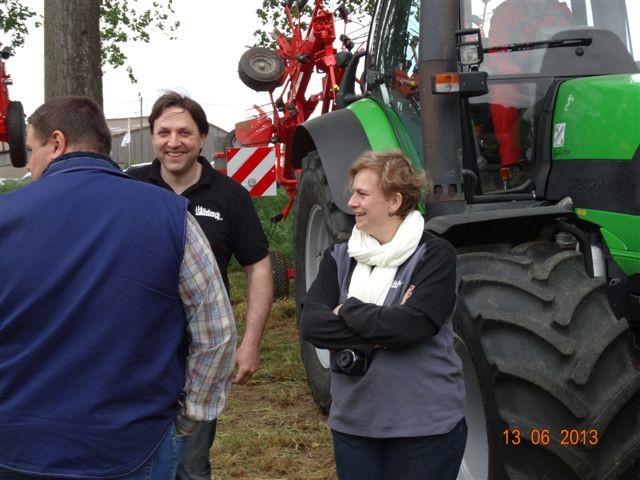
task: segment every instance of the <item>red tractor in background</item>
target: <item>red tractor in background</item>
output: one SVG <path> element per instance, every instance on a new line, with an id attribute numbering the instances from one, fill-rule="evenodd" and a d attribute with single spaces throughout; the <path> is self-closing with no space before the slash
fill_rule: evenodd
<path id="1" fill-rule="evenodd" d="M 5 64 L 5 60 L 9 59 L 13 54 L 11 47 L 5 47 L 0 50 L 0 141 L 1 141 L 9 144 L 11 162 L 14 167 L 21 168 L 26 165 L 25 127 L 24 114 L 24 110 L 22 104 L 17 101 L 12 101 L 9 99 L 8 86 L 12 84 L 12 78 L 6 73 Z"/>

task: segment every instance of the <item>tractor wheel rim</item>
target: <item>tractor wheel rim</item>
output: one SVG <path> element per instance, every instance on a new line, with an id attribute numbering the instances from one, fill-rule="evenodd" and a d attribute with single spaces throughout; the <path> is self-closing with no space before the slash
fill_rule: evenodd
<path id="1" fill-rule="evenodd" d="M 309 213 L 305 244 L 305 275 L 306 289 L 308 290 L 317 274 L 322 256 L 331 243 L 331 238 L 327 227 L 322 209 L 319 205 L 314 205 L 311 209 Z M 329 350 L 320 349 L 316 348 L 315 350 L 320 364 L 325 368 L 330 368 Z"/>
<path id="2" fill-rule="evenodd" d="M 454 345 L 456 352 L 462 361 L 466 396 L 466 421 L 468 428 L 468 434 L 464 457 L 456 480 L 488 480 L 489 450 L 487 436 L 486 421 L 484 413 L 484 407 L 476 369 L 467 346 L 461 338 L 455 335 Z"/>
<path id="3" fill-rule="evenodd" d="M 276 62 L 271 58 L 267 56 L 263 55 L 257 55 L 251 59 L 251 64 L 252 68 L 259 72 L 264 73 L 270 73 L 275 71 L 276 67 Z"/>

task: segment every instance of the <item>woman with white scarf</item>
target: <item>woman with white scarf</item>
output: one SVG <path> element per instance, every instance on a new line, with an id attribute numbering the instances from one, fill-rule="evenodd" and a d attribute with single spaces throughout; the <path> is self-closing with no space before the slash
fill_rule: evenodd
<path id="1" fill-rule="evenodd" d="M 464 419 L 464 386 L 461 363 L 453 348 L 452 316 L 456 298 L 456 258 L 454 249 L 449 243 L 425 231 L 423 217 L 417 209 L 426 183 L 425 172 L 414 169 L 401 151 L 365 153 L 351 166 L 350 175 L 352 194 L 348 204 L 355 214 L 355 226 L 348 242 L 334 245 L 325 252 L 318 273 L 303 302 L 300 329 L 303 338 L 318 347 L 331 350 L 332 372 L 329 423 L 332 433 L 337 473 L 340 480 L 455 480 L 460 466 L 466 441 L 467 429 Z"/>

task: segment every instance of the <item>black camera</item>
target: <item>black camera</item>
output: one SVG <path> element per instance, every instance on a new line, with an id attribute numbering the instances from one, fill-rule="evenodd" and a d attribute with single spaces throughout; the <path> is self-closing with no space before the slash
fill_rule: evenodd
<path id="1" fill-rule="evenodd" d="M 357 350 L 351 349 L 343 349 L 332 353 L 330 357 L 332 371 L 338 373 L 351 376 L 363 376 L 367 371 L 370 361 L 368 357 Z"/>

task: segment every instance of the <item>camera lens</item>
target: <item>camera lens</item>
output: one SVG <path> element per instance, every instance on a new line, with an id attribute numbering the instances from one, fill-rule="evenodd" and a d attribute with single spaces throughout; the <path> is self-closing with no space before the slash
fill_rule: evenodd
<path id="1" fill-rule="evenodd" d="M 356 359 L 355 354 L 352 350 L 345 349 L 338 352 L 336 358 L 336 364 L 339 368 L 346 369 L 350 368 L 354 363 Z"/>

